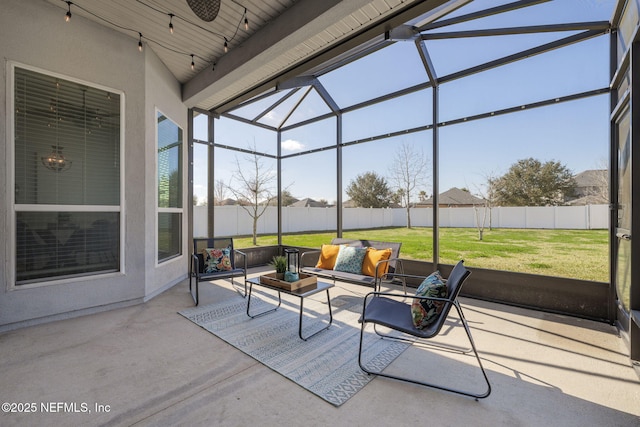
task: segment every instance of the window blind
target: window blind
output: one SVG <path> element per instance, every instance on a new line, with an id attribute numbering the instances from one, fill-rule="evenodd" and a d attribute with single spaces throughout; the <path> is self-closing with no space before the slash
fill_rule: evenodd
<path id="1" fill-rule="evenodd" d="M 74 276 L 120 270 L 120 126 L 120 95 L 100 89 L 30 70 L 14 67 L 14 105 L 15 226 L 16 234 L 15 259 L 16 285 Z"/>

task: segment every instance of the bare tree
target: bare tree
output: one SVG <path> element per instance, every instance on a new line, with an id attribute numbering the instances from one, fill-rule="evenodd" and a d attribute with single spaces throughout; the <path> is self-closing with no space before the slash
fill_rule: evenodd
<path id="1" fill-rule="evenodd" d="M 588 189 L 586 195 L 594 197 L 598 202 L 607 203 L 609 202 L 609 167 L 606 159 L 601 159 L 597 162 L 596 169 L 593 171 L 594 185 Z"/>
<path id="2" fill-rule="evenodd" d="M 230 185 L 225 184 L 223 180 L 219 179 L 215 180 L 214 187 L 214 205 L 219 206 L 223 204 L 227 197 L 227 189 Z"/>
<path id="3" fill-rule="evenodd" d="M 492 230 L 492 209 L 494 205 L 496 195 L 495 192 L 495 183 L 498 178 L 496 173 L 492 171 L 484 174 L 485 183 L 479 186 L 475 185 L 476 193 L 484 200 L 482 224 L 480 227 L 478 207 L 474 205 L 474 209 L 476 212 L 476 223 L 478 228 L 480 240 L 482 240 L 483 233 L 487 215 L 489 220 L 489 230 Z"/>
<path id="4" fill-rule="evenodd" d="M 482 241 L 485 227 L 486 223 L 487 211 L 491 212 L 487 202 L 485 198 L 485 203 L 482 205 L 473 205 L 474 213 L 475 215 L 476 225 L 478 232 L 478 237 L 480 241 Z M 479 217 L 482 215 L 482 218 Z"/>
<path id="5" fill-rule="evenodd" d="M 411 202 L 414 198 L 417 188 L 423 186 L 427 178 L 427 160 L 423 152 L 418 150 L 411 145 L 404 143 L 397 149 L 390 171 L 390 180 L 401 200 L 401 204 L 406 208 L 407 228 L 411 228 L 411 221 L 410 214 Z"/>
<path id="6" fill-rule="evenodd" d="M 236 199 L 241 207 L 249 214 L 253 222 L 252 233 L 253 241 L 253 245 L 257 245 L 257 226 L 258 220 L 265 212 L 271 201 L 278 196 L 274 187 L 274 182 L 276 179 L 276 175 L 272 169 L 264 165 L 263 157 L 257 154 L 255 147 L 250 148 L 254 153 L 247 156 L 245 166 L 241 165 L 240 161 L 236 156 L 236 170 L 233 175 L 233 185 L 226 186 Z"/>

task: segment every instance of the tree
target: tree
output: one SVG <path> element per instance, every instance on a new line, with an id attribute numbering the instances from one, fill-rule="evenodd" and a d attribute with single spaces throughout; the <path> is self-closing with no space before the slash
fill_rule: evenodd
<path id="1" fill-rule="evenodd" d="M 254 154 L 248 155 L 246 158 L 248 165 L 242 166 L 238 158 L 236 156 L 236 170 L 233 175 L 234 186 L 230 185 L 226 188 L 234 195 L 240 206 L 251 216 L 253 222 L 252 231 L 253 245 L 257 245 L 257 226 L 258 220 L 265 212 L 270 203 L 276 196 L 276 192 L 273 184 L 276 179 L 276 176 L 272 169 L 265 166 L 263 162 L 263 158 L 256 153 L 255 147 L 253 147 Z"/>
<path id="2" fill-rule="evenodd" d="M 223 205 L 227 197 L 227 189 L 229 186 L 225 184 L 223 180 L 219 179 L 215 180 L 214 187 L 214 206 L 218 206 Z"/>
<path id="3" fill-rule="evenodd" d="M 532 158 L 519 160 L 512 165 L 506 174 L 494 180 L 495 200 L 498 205 L 509 206 L 543 206 L 564 204 L 565 198 L 574 193 L 576 184 L 571 171 L 559 162 L 551 161 L 544 163 Z"/>
<path id="4" fill-rule="evenodd" d="M 366 172 L 359 175 L 351 181 L 346 189 L 346 193 L 354 203 L 356 207 L 363 207 L 384 208 L 389 207 L 391 200 L 391 191 L 388 186 L 385 178 L 380 176 L 374 172 Z"/>
<path id="5" fill-rule="evenodd" d="M 411 228 L 410 210 L 411 206 L 411 201 L 414 197 L 416 189 L 425 183 L 427 176 L 427 161 L 423 152 L 416 149 L 411 145 L 404 143 L 397 149 L 392 165 L 390 169 L 391 181 L 396 190 L 396 194 L 400 197 L 401 203 L 406 209 L 407 224 L 407 228 Z"/>
<path id="6" fill-rule="evenodd" d="M 483 235 L 488 215 L 489 221 L 489 230 L 492 230 L 492 209 L 495 203 L 495 184 L 497 180 L 494 172 L 489 172 L 484 175 L 485 183 L 479 186 L 477 184 L 475 187 L 478 194 L 484 201 L 482 206 L 473 205 L 476 222 L 476 226 L 478 230 L 479 240 L 483 241 Z"/>
<path id="7" fill-rule="evenodd" d="M 281 194 L 282 206 L 288 206 L 298 201 L 291 193 L 289 190 L 282 190 Z"/>

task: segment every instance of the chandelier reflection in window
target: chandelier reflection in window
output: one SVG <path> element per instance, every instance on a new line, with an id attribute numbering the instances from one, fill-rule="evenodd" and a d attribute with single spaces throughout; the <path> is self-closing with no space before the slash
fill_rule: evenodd
<path id="1" fill-rule="evenodd" d="M 58 125 L 61 120 L 59 106 L 59 97 L 60 83 L 56 80 L 56 98 L 52 102 L 50 109 L 55 112 L 56 116 L 55 118 L 56 134 L 56 141 L 55 145 L 52 145 L 52 150 L 48 156 L 41 157 L 42 164 L 47 168 L 55 172 L 62 172 L 67 170 L 71 167 L 72 161 L 68 159 L 63 155 L 62 150 L 64 147 L 60 146 L 58 142 Z M 84 110 L 85 98 L 85 91 L 83 91 L 83 108 Z"/>
<path id="2" fill-rule="evenodd" d="M 56 172 L 60 172 L 68 170 L 71 167 L 72 161 L 66 159 L 62 152 L 63 147 L 57 145 L 52 145 L 52 149 L 51 153 L 47 156 L 41 158 L 42 164 L 49 169 Z"/>

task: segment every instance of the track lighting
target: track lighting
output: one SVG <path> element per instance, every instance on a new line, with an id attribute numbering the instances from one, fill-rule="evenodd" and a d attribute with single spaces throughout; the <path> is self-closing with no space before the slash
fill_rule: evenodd
<path id="1" fill-rule="evenodd" d="M 223 39 L 225 40 L 224 43 L 224 52 L 227 53 L 228 51 L 228 43 L 226 37 Z"/>
<path id="2" fill-rule="evenodd" d="M 189 55 L 191 56 L 191 69 L 194 70 L 195 70 L 194 55 L 194 54 Z"/>
<path id="3" fill-rule="evenodd" d="M 139 36 L 138 49 L 141 53 L 143 49 L 142 40 L 142 34 L 140 33 L 139 32 Z"/>
<path id="4" fill-rule="evenodd" d="M 174 32 L 174 28 L 172 23 L 172 19 L 175 15 L 171 13 L 169 13 L 168 16 L 170 17 L 169 30 L 172 35 Z"/>
<path id="5" fill-rule="evenodd" d="M 247 15 L 247 10 L 245 7 L 244 14 L 244 24 L 245 30 L 247 30 L 249 29 L 249 25 Z"/>

